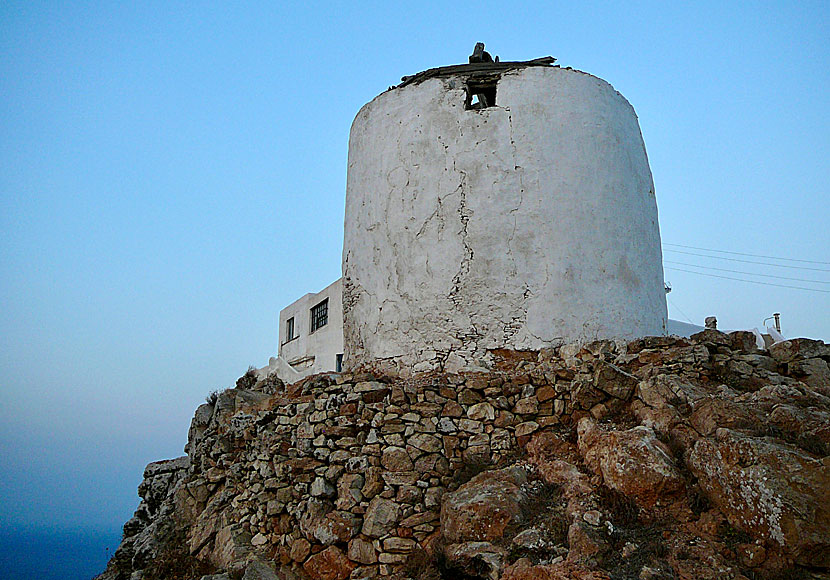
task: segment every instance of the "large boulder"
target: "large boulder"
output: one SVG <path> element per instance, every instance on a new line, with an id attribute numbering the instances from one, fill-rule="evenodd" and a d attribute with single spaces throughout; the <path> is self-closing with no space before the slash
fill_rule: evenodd
<path id="1" fill-rule="evenodd" d="M 758 538 L 768 538 L 778 544 L 800 564 L 830 568 L 830 504 L 826 501 L 830 494 L 830 462 L 817 460 L 795 447 L 773 439 L 747 436 L 724 428 L 716 430 L 715 438 L 698 439 L 690 454 L 688 464 L 708 498 L 719 507 L 732 525 Z"/>
<path id="2" fill-rule="evenodd" d="M 446 494 L 442 503 L 440 517 L 442 533 L 449 543 L 474 542 L 492 542 L 503 538 L 505 530 L 510 523 L 520 521 L 521 515 L 520 504 L 524 497 L 521 487 L 527 480 L 527 472 L 520 467 L 515 466 L 505 469 L 489 471 L 479 474 L 454 492 Z"/>
<path id="3" fill-rule="evenodd" d="M 586 463 L 594 473 L 601 474 L 606 484 L 611 488 L 631 497 L 644 506 L 653 506 L 656 502 L 684 489 L 685 481 L 675 465 L 669 449 L 657 439 L 653 430 L 648 427 L 640 426 L 624 431 L 604 431 L 590 418 L 584 417 L 578 424 L 578 448 Z"/>
<path id="4" fill-rule="evenodd" d="M 830 345 L 818 340 L 803 338 L 797 338 L 779 342 L 770 346 L 769 351 L 771 356 L 777 361 L 783 363 L 787 363 L 796 360 L 822 357 L 826 359 L 830 359 Z"/>

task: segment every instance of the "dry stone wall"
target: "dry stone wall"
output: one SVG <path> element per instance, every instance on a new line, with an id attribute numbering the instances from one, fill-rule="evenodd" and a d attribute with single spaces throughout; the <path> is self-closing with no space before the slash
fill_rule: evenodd
<path id="1" fill-rule="evenodd" d="M 455 491 L 479 471 L 518 464 L 488 480 L 510 482 L 518 499 L 524 494 L 522 470 L 539 469 L 553 479 L 567 472 L 583 491 L 601 481 L 648 508 L 685 493 L 687 483 L 668 447 L 655 441 L 655 434 L 670 435 L 693 452 L 689 464 L 728 514 L 731 494 L 741 494 L 741 482 L 727 481 L 713 456 L 727 453 L 727 441 L 755 436 L 763 421 L 773 420 L 804 435 L 788 452 L 815 486 L 828 488 L 828 460 L 820 461 L 830 446 L 826 419 L 830 389 L 829 346 L 813 341 L 795 342 L 757 352 L 751 334 L 706 331 L 689 340 L 672 337 L 643 338 L 629 343 L 606 341 L 539 351 L 493 351 L 496 367 L 487 373 L 448 374 L 426 373 L 404 379 L 333 373 L 314 376 L 286 387 L 273 377 L 259 382 L 252 374 L 196 411 L 188 436 L 187 457 L 148 466 L 140 492 L 144 499 L 135 516 L 125 527 L 125 538 L 104 576 L 105 580 L 153 578 L 152 563 L 176 546 L 192 565 L 240 576 L 256 562 L 268 562 L 284 578 L 340 579 L 404 576 L 401 570 L 412 554 L 436 541 L 443 524 L 457 541 L 496 542 L 504 535 L 504 521 L 495 537 L 486 536 L 491 524 L 472 521 L 481 510 Z M 814 554 L 829 554 L 827 513 L 812 506 L 813 520 L 785 512 L 787 529 L 798 529 Z M 780 531 L 780 523 L 747 508 L 734 515 L 734 524 L 779 538 L 780 545 L 795 546 L 800 540 Z M 538 451 L 561 434 L 557 447 L 570 446 L 568 464 Z M 650 466 L 655 486 L 619 467 L 627 461 Z M 604 517 L 597 507 L 577 509 L 580 529 Z M 497 491 L 488 505 L 514 505 L 520 500 Z M 792 503 L 785 481 L 767 495 Z M 780 404 L 784 392 L 809 402 L 797 407 Z M 630 431 L 611 431 L 602 423 L 608 416 Z M 478 488 L 465 487 L 467 495 L 489 497 L 482 481 Z M 470 513 L 471 524 L 448 519 L 454 513 Z M 461 543 L 454 546 L 458 559 L 472 558 Z M 529 450 L 534 468 L 515 462 Z M 579 534 L 571 538 L 570 554 L 578 554 Z M 498 565 L 492 569 L 501 571 L 505 548 L 498 548 Z M 767 442 L 759 455 L 785 444 Z M 757 398 L 738 404 L 739 393 Z M 584 464 L 576 460 L 576 437 Z M 774 474 L 760 471 L 753 478 Z"/>
<path id="2" fill-rule="evenodd" d="M 358 566 L 368 575 L 393 575 L 394 566 L 405 562 L 408 554 L 437 530 L 442 495 L 459 484 L 458 474 L 475 465 L 496 465 L 512 459 L 535 431 L 558 424 L 575 410 L 601 415 L 617 395 L 629 396 L 637 379 L 608 363 L 599 373 L 577 372 L 554 360 L 552 350 L 536 360 L 538 353 L 509 353 L 516 358 L 502 361 L 506 370 L 494 374 L 428 375 L 392 384 L 346 374 L 322 375 L 302 384 L 281 404 L 244 407 L 256 397 L 231 390 L 221 395 L 204 432 L 218 426 L 209 446 L 203 441 L 192 459 L 195 471 L 204 475 L 191 481 L 188 489 L 212 497 L 221 488 L 236 495 L 228 502 L 236 517 L 215 531 L 216 511 L 222 511 L 221 495 L 196 518 L 190 547 L 193 554 L 226 568 L 238 554 L 215 540 L 238 537 L 241 551 L 249 541 L 252 547 L 270 548 L 284 563 L 295 562 L 312 578 L 323 577 L 318 570 L 337 567 L 336 577 L 346 577 Z M 605 387 L 610 377 L 623 376 L 628 388 Z M 202 431 L 199 417 L 207 416 L 206 405 L 194 421 L 193 434 Z M 614 395 L 593 388 L 601 385 Z"/>

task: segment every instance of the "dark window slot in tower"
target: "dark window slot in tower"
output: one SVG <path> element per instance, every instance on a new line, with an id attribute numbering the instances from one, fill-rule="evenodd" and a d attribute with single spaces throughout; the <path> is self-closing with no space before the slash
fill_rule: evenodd
<path id="1" fill-rule="evenodd" d="M 467 93 L 465 107 L 468 110 L 477 110 L 494 106 L 496 105 L 496 92 L 497 84 L 495 80 L 493 81 L 468 81 L 467 86 Z"/>

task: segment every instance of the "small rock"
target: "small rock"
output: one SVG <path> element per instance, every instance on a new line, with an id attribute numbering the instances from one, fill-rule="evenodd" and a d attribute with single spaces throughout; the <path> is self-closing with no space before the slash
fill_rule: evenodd
<path id="1" fill-rule="evenodd" d="M 348 558 L 353 561 L 361 564 L 368 565 L 373 564 L 377 562 L 377 555 L 372 543 L 372 542 L 362 538 L 353 538 L 348 545 Z"/>
<path id="2" fill-rule="evenodd" d="M 291 559 L 300 563 L 304 562 L 309 555 L 311 550 L 311 544 L 304 538 L 299 538 L 301 539 L 294 540 L 291 545 L 290 554 Z"/>
<path id="3" fill-rule="evenodd" d="M 547 543 L 545 535 L 542 531 L 534 527 L 525 530 L 516 535 L 512 541 L 513 545 L 520 549 L 532 551 L 540 551 L 546 548 Z"/>
<path id="4" fill-rule="evenodd" d="M 335 497 L 337 492 L 336 488 L 328 482 L 325 478 L 317 477 L 311 485 L 310 494 L 314 497 Z"/>
<path id="5" fill-rule="evenodd" d="M 515 405 L 514 412 L 518 414 L 536 414 L 538 410 L 538 402 L 536 398 L 527 398 L 519 400 Z"/>
<path id="6" fill-rule="evenodd" d="M 495 410 L 492 405 L 486 402 L 482 402 L 471 406 L 468 410 L 467 413 L 468 418 L 475 420 L 494 420 L 495 416 Z"/>
<path id="7" fill-rule="evenodd" d="M 246 569 L 242 580 L 279 580 L 279 578 L 273 570 L 263 562 L 255 560 L 248 565 Z"/>
<path id="8" fill-rule="evenodd" d="M 440 452 L 443 446 L 441 440 L 435 436 L 424 433 L 416 433 L 408 439 L 407 443 L 415 448 L 428 453 L 435 453 Z"/>
<path id="9" fill-rule="evenodd" d="M 379 538 L 388 533 L 395 525 L 400 515 L 400 508 L 398 504 L 390 500 L 379 497 L 377 497 L 371 501 L 367 510 L 364 516 L 362 532 L 365 535 L 370 537 Z"/>
<path id="10" fill-rule="evenodd" d="M 268 541 L 267 537 L 261 533 L 258 533 L 252 538 L 251 543 L 254 546 L 261 546 L 269 542 Z"/>
<path id="11" fill-rule="evenodd" d="M 568 560 L 577 561 L 592 557 L 596 557 L 608 551 L 610 547 L 600 533 L 588 527 L 585 523 L 577 521 L 570 525 L 568 532 L 568 543 L 569 547 Z"/>
<path id="12" fill-rule="evenodd" d="M 383 539 L 383 550 L 387 552 L 398 553 L 410 553 L 417 545 L 414 540 L 406 538 L 394 537 Z"/>
<path id="13" fill-rule="evenodd" d="M 349 577 L 352 571 L 356 566 L 346 556 L 340 549 L 334 546 L 329 546 L 328 548 L 310 557 L 305 563 L 303 567 L 307 574 L 314 580 L 344 580 Z"/>
<path id="14" fill-rule="evenodd" d="M 593 526 L 599 526 L 601 522 L 601 513 L 596 510 L 588 510 L 583 515 L 583 520 L 589 524 Z"/>
<path id="15" fill-rule="evenodd" d="M 381 460 L 381 465 L 390 471 L 399 472 L 408 471 L 412 471 L 414 467 L 412 460 L 406 450 L 400 447 L 389 447 L 384 450 Z"/>
<path id="16" fill-rule="evenodd" d="M 604 362 L 600 362 L 597 367 L 594 376 L 594 385 L 600 390 L 618 399 L 624 400 L 628 400 L 632 394 L 639 381 L 637 377 L 624 371 L 615 365 Z"/>
<path id="17" fill-rule="evenodd" d="M 523 437 L 529 435 L 533 433 L 539 429 L 539 424 L 534 421 L 528 421 L 520 424 L 516 426 L 515 431 L 516 437 Z"/>

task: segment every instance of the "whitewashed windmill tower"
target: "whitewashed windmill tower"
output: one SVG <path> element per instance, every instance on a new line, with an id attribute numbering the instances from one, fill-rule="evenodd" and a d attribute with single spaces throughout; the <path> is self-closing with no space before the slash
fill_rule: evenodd
<path id="1" fill-rule="evenodd" d="M 667 319 L 658 218 L 653 182 L 637 117 L 630 103 L 607 82 L 583 72 L 554 66 L 552 57 L 523 62 L 492 62 L 480 46 L 467 64 L 426 70 L 383 93 L 359 110 L 350 134 L 343 259 L 344 349 L 347 368 L 376 368 L 404 374 L 434 368 L 453 370 L 487 367 L 494 349 L 535 349 L 567 342 L 664 334 Z"/>

